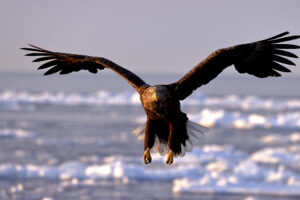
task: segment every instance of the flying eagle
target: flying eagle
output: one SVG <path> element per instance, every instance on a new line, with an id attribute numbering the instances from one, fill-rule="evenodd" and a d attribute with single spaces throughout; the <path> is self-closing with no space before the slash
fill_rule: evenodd
<path id="1" fill-rule="evenodd" d="M 282 75 L 278 72 L 290 72 L 290 70 L 281 64 L 292 65 L 296 65 L 286 57 L 297 58 L 297 56 L 288 50 L 300 48 L 298 45 L 281 43 L 300 38 L 300 35 L 292 36 L 287 36 L 289 32 L 285 32 L 261 41 L 218 49 L 197 65 L 179 80 L 168 85 L 149 85 L 136 75 L 130 71 L 105 58 L 48 51 L 33 45 L 28 48 L 22 48 L 23 50 L 32 51 L 25 56 L 38 56 L 33 62 L 47 61 L 37 69 L 44 69 L 48 68 L 44 75 L 48 75 L 56 73 L 65 74 L 82 70 L 87 70 L 92 73 L 96 73 L 100 70 L 107 68 L 112 70 L 125 79 L 139 93 L 141 102 L 147 116 L 146 124 L 140 126 L 132 132 L 139 136 L 144 136 L 144 150 L 143 161 L 146 165 L 151 162 L 150 150 L 152 149 L 159 152 L 163 155 L 168 153 L 166 163 L 170 165 L 173 163 L 174 156 L 184 156 L 186 151 L 191 152 L 192 146 L 198 143 L 200 138 L 200 133 L 205 133 L 208 129 L 193 122 L 189 121 L 187 115 L 181 111 L 180 105 L 180 101 L 185 99 L 195 90 L 199 87 L 208 83 L 230 65 L 234 65 L 236 69 L 239 73 L 247 73 L 262 78 L 272 76 L 277 77 Z"/>

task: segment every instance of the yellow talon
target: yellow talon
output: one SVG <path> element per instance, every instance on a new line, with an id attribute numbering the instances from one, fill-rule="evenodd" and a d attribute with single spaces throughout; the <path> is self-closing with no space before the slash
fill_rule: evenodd
<path id="1" fill-rule="evenodd" d="M 168 155 L 166 162 L 169 166 L 170 165 L 173 163 L 173 159 L 174 155 L 173 151 L 170 149 Z"/>
<path id="2" fill-rule="evenodd" d="M 150 151 L 149 147 L 144 151 L 143 160 L 144 164 L 147 164 L 151 163 L 152 157 L 151 159 Z"/>

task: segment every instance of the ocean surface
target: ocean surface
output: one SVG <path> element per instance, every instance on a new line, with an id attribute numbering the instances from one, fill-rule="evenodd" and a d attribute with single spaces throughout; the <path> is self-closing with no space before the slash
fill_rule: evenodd
<path id="1" fill-rule="evenodd" d="M 300 78 L 294 77 L 260 79 L 242 75 L 238 76 L 221 76 L 206 86 L 202 87 L 182 103 L 182 110 L 188 114 L 189 119 L 209 128 L 200 145 L 196 147 L 182 158 L 178 157 L 170 167 L 164 163 L 167 158 L 153 152 L 151 165 L 144 165 L 142 161 L 143 149 L 143 141 L 138 141 L 131 131 L 145 122 L 146 118 L 137 94 L 126 82 L 114 74 L 105 72 L 96 74 L 80 73 L 61 76 L 57 75 L 45 77 L 38 70 L 33 73 L 0 73 L 0 200 L 56 200 L 133 199 L 218 199 L 223 200 L 232 199 L 255 200 L 288 199 L 300 199 Z M 162 84 L 176 82 L 182 75 L 160 75 L 142 74 L 141 77 L 151 84 Z"/>

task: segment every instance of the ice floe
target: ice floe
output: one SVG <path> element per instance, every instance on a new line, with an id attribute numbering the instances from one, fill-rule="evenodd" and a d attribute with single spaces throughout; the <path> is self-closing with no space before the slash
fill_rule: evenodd
<path id="1" fill-rule="evenodd" d="M 180 178 L 176 178 L 173 182 L 173 192 L 206 192 L 239 193 L 250 194 L 248 193 L 259 194 L 284 195 L 300 195 L 300 176 L 297 172 L 300 170 L 299 147 L 295 146 L 290 148 L 285 148 L 263 149 L 250 155 L 236 154 L 231 155 L 236 159 L 231 158 L 223 159 L 217 158 L 213 161 L 207 164 L 201 163 L 199 167 L 205 166 L 203 174 L 198 177 L 192 176 Z"/>
<path id="2" fill-rule="evenodd" d="M 199 112 L 189 114 L 190 119 L 208 127 L 215 126 L 226 126 L 241 129 L 248 129 L 257 127 L 266 128 L 300 128 L 300 99 L 296 98 L 276 98 L 252 96 L 229 95 L 225 96 L 207 96 L 197 93 L 181 103 L 184 105 L 189 106 L 196 105 L 203 109 L 199 110 Z M 114 93 L 103 91 L 98 91 L 93 93 L 85 94 L 78 93 L 48 92 L 35 93 L 23 91 L 23 92 L 5 91 L 0 94 L 0 109 L 20 110 L 24 109 L 35 111 L 35 105 L 44 104 L 69 106 L 82 105 L 140 105 L 139 94 L 132 92 L 126 92 Z"/>
<path id="3" fill-rule="evenodd" d="M 114 93 L 100 90 L 100 91 L 87 94 L 77 93 L 53 92 L 46 91 L 38 93 L 23 91 L 17 92 L 8 90 L 0 93 L 0 107 L 17 107 L 24 104 L 43 104 L 66 105 L 97 105 L 101 104 L 116 105 L 136 105 L 140 103 L 140 99 L 138 93 L 134 92 L 126 92 Z M 259 110 L 257 109 L 282 111 L 285 110 L 300 110 L 300 99 L 295 97 L 285 98 L 249 96 L 235 95 L 236 94 L 221 96 L 207 96 L 197 92 L 182 102 L 183 105 L 195 105 L 218 108 L 226 108 L 248 110 Z"/>
<path id="4" fill-rule="evenodd" d="M 269 134 L 260 138 L 261 142 L 267 144 L 283 144 L 296 143 L 300 143 L 300 133 L 298 132 L 294 132 L 291 134 Z"/>
<path id="5" fill-rule="evenodd" d="M 192 114 L 188 113 L 188 118 L 192 121 L 196 122 L 206 127 L 221 126 L 229 128 L 243 129 L 262 128 L 267 128 L 265 129 L 274 128 L 283 128 L 300 129 L 300 111 L 292 111 L 281 113 L 275 113 L 270 114 L 266 113 L 257 113 L 253 112 L 249 113 L 245 113 L 242 111 L 233 111 L 222 109 L 214 109 L 204 108 L 197 113 Z M 145 116 L 142 116 L 136 118 L 137 123 L 143 123 L 147 120 Z"/>
<path id="6" fill-rule="evenodd" d="M 0 165 L 0 179 L 35 179 L 39 178 L 60 180 L 63 185 L 71 185 L 83 184 L 87 186 L 97 184 L 95 180 L 112 179 L 120 180 L 124 185 L 133 180 L 162 181 L 173 181 L 173 192 L 210 192 L 247 193 L 274 194 L 272 195 L 295 194 L 300 195 L 300 175 L 296 172 L 300 170 L 299 159 L 299 149 L 296 145 L 285 148 L 281 147 L 270 149 L 268 148 L 262 149 L 250 155 L 237 150 L 231 146 L 206 145 L 201 148 L 195 148 L 193 152 L 186 154 L 184 158 L 176 159 L 174 165 L 168 166 L 164 164 L 165 157 L 162 157 L 158 154 L 153 154 L 153 163 L 150 165 L 143 165 L 141 159 L 136 157 L 125 157 L 115 155 L 103 158 L 98 164 L 94 164 L 88 165 L 76 160 L 63 163 L 59 165 L 35 165 L 29 164 L 25 165 L 13 164 L 9 163 Z"/>
<path id="7" fill-rule="evenodd" d="M 300 128 L 300 111 L 293 111 L 281 113 L 272 114 L 256 113 L 246 113 L 238 111 L 229 111 L 222 109 L 204 109 L 198 114 L 190 114 L 188 115 L 190 119 L 199 123 L 205 126 L 211 127 L 212 126 L 225 126 L 240 129 L 249 129 L 258 127 L 265 128 Z"/>
<path id="8" fill-rule="evenodd" d="M 89 94 L 71 93 L 67 93 L 59 92 L 55 93 L 46 91 L 45 92 L 37 93 L 25 92 L 27 91 L 19 92 L 9 91 L 5 91 L 0 94 L 0 107 L 7 107 L 13 105 L 15 107 L 26 104 L 42 104 L 65 105 L 96 105 L 100 104 L 117 105 L 126 105 L 130 104 L 135 105 L 140 102 L 138 93 L 123 92 L 121 93 L 112 93 L 104 91 L 100 91 L 93 93 Z"/>
<path id="9" fill-rule="evenodd" d="M 35 136 L 35 134 L 31 132 L 21 129 L 0 129 L 0 139 L 3 138 L 31 138 Z"/>

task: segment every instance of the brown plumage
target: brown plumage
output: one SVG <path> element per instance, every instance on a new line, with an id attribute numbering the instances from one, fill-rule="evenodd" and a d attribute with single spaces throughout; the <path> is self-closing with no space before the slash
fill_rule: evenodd
<path id="1" fill-rule="evenodd" d="M 184 156 L 185 152 L 192 150 L 192 146 L 199 142 L 199 133 L 207 132 L 207 129 L 188 120 L 187 115 L 180 110 L 180 100 L 183 100 L 199 87 L 208 83 L 230 65 L 234 65 L 236 69 L 239 73 L 247 73 L 262 78 L 272 76 L 276 77 L 282 75 L 278 72 L 289 72 L 291 71 L 282 64 L 291 65 L 296 65 L 287 58 L 299 58 L 288 50 L 293 49 L 298 49 L 300 46 L 292 44 L 282 44 L 282 43 L 300 38 L 300 36 L 286 36 L 289 32 L 285 32 L 270 38 L 251 43 L 234 46 L 217 50 L 197 65 L 178 81 L 168 85 L 161 85 L 151 86 L 146 83 L 136 75 L 130 71 L 105 58 L 63 53 L 49 51 L 32 45 L 28 48 L 22 48 L 23 50 L 32 51 L 26 56 L 38 56 L 33 62 L 47 61 L 37 69 L 48 69 L 44 75 L 49 75 L 54 73 L 67 74 L 75 71 L 86 70 L 92 73 L 96 73 L 100 70 L 107 68 L 112 70 L 117 73 L 126 80 L 133 87 L 139 92 L 142 104 L 147 115 L 147 122 L 133 131 L 137 136 L 143 136 L 145 132 L 143 160 L 145 164 L 151 163 L 150 149 L 154 149 L 162 154 L 168 153 L 167 164 L 172 164 L 174 155 Z"/>

